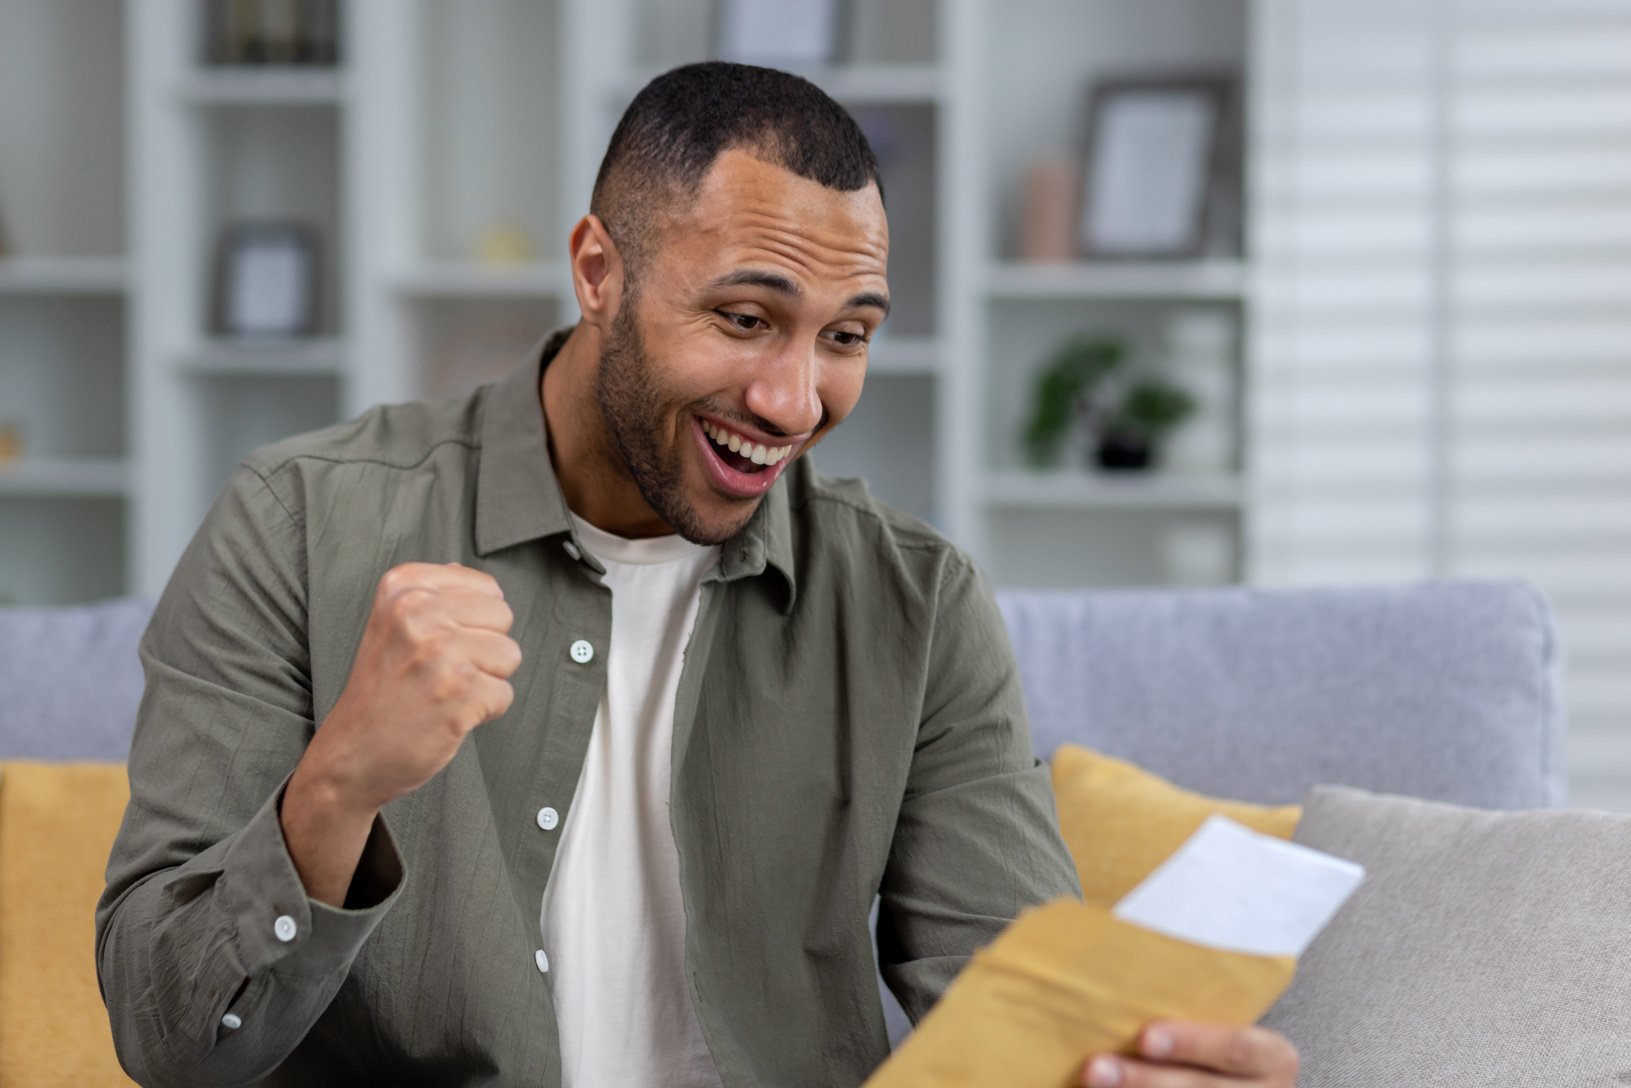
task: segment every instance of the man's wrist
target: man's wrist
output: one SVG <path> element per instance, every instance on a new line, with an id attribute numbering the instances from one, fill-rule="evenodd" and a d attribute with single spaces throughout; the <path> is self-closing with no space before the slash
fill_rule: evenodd
<path id="1" fill-rule="evenodd" d="M 357 792 L 326 768 L 309 748 L 287 783 L 278 814 L 288 852 L 309 897 L 336 907 L 344 906 L 353 876 L 379 812 L 379 807 L 357 800 Z"/>

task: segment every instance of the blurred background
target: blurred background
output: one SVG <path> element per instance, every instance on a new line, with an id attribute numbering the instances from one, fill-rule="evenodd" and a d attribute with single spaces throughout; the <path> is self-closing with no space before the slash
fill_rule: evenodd
<path id="1" fill-rule="evenodd" d="M 804 72 L 854 111 L 881 158 L 888 198 L 894 314 L 875 344 L 862 406 L 814 459 L 826 473 L 866 476 L 877 493 L 969 547 L 1000 587 L 1344 584 L 1451 576 L 1531 578 L 1553 599 L 1567 648 L 1574 802 L 1631 808 L 1631 6 L 1616 0 L 570 0 L 0 0 L 0 604 L 64 603 L 157 591 L 232 465 L 255 444 L 350 417 L 376 402 L 454 393 L 507 371 L 541 334 L 578 316 L 565 273 L 566 244 L 620 111 L 650 76 L 678 63 L 720 56 Z"/>

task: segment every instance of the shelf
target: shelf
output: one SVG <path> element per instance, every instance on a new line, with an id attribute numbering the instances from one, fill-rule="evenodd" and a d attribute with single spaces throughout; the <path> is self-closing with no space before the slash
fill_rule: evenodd
<path id="1" fill-rule="evenodd" d="M 929 63 L 913 64 L 866 64 L 808 68 L 774 65 L 809 79 L 837 101 L 844 103 L 921 105 L 938 103 L 945 95 L 945 76 L 941 66 Z M 610 86 L 609 91 L 620 102 L 630 101 L 650 80 L 668 69 L 664 66 L 641 70 Z"/>
<path id="2" fill-rule="evenodd" d="M 343 102 L 347 93 L 347 81 L 342 73 L 334 69 L 291 67 L 238 70 L 228 68 L 202 69 L 180 81 L 177 86 L 178 97 L 187 102 L 202 105 L 336 105 Z"/>
<path id="3" fill-rule="evenodd" d="M 39 497 L 124 497 L 129 491 L 129 471 L 127 463 L 121 459 L 97 458 L 26 458 L 0 464 L 0 497 L 16 496 Z"/>
<path id="4" fill-rule="evenodd" d="M 868 370 L 873 374 L 933 377 L 939 372 L 943 348 L 939 340 L 932 337 L 895 337 L 879 336 L 871 347 Z"/>
<path id="5" fill-rule="evenodd" d="M 1236 475 L 1191 475 L 1168 473 L 1114 475 L 1099 473 L 1058 471 L 1048 472 L 1004 471 L 987 473 L 982 482 L 982 499 L 989 506 L 1058 509 L 1181 510 L 1237 510 L 1243 505 L 1245 490 L 1242 480 Z"/>
<path id="6" fill-rule="evenodd" d="M 1002 262 L 988 268 L 985 288 L 992 297 L 1012 299 L 1039 299 L 1056 298 L 1079 299 L 1204 300 L 1241 301 L 1249 288 L 1248 266 L 1241 260 L 1206 260 L 1169 262 L 1117 262 L 1058 264 Z"/>
<path id="7" fill-rule="evenodd" d="M 469 262 L 436 262 L 400 274 L 392 280 L 393 289 L 400 295 L 412 298 L 432 299 L 447 298 L 482 299 L 548 297 L 567 294 L 570 290 L 570 280 L 567 269 L 561 265 L 533 264 L 510 266 L 490 266 Z"/>
<path id="8" fill-rule="evenodd" d="M 118 295 L 125 291 L 127 284 L 127 264 L 123 257 L 22 257 L 0 259 L 0 297 L 15 295 Z"/>
<path id="9" fill-rule="evenodd" d="M 178 357 L 177 367 L 180 371 L 197 376 L 246 377 L 282 376 L 337 377 L 344 371 L 346 362 L 346 342 L 335 337 L 304 340 L 210 340 Z"/>

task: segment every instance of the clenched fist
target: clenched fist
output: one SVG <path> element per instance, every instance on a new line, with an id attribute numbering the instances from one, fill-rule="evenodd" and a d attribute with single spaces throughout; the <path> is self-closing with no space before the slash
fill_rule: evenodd
<path id="1" fill-rule="evenodd" d="M 346 686 L 318 730 L 286 788 L 281 816 L 288 847 L 311 897 L 334 903 L 342 901 L 376 813 L 387 803 L 420 787 L 450 762 L 469 731 L 503 714 L 514 700 L 509 678 L 521 664 L 521 648 L 507 635 L 514 618 L 497 582 L 490 575 L 455 564 L 408 563 L 392 568 L 381 578 Z"/>

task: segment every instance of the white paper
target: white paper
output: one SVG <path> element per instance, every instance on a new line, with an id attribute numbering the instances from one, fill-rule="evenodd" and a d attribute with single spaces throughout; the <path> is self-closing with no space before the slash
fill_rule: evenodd
<path id="1" fill-rule="evenodd" d="M 1364 879 L 1363 866 L 1271 836 L 1260 834 L 1222 816 L 1211 816 L 1191 838 L 1115 907 L 1112 914 L 1125 921 L 1193 943 L 1252 954 L 1300 956 Z"/>

